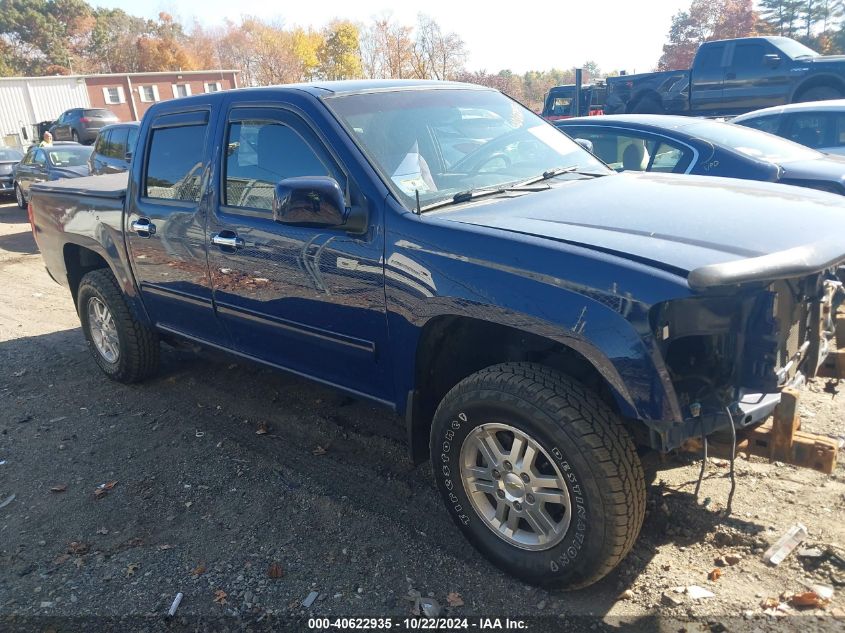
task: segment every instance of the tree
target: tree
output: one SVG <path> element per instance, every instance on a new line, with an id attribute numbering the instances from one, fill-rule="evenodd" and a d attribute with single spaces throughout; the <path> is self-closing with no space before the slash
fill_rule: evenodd
<path id="1" fill-rule="evenodd" d="M 94 24 L 92 28 L 86 53 L 89 67 L 92 72 L 137 72 L 140 68 L 139 56 L 136 44 L 140 37 L 152 34 L 154 27 L 154 22 L 130 15 L 119 9 L 97 9 L 94 13 Z"/>
<path id="2" fill-rule="evenodd" d="M 391 14 L 387 13 L 373 19 L 372 23 L 360 33 L 360 44 L 362 69 L 365 76 L 371 78 L 409 78 L 414 76 L 412 28 L 398 23 L 394 20 Z"/>
<path id="3" fill-rule="evenodd" d="M 444 33 L 437 22 L 427 15 L 419 14 L 411 58 L 414 71 L 416 78 L 446 80 L 452 78 L 463 69 L 467 54 L 465 45 L 462 39 L 454 32 Z"/>
<path id="4" fill-rule="evenodd" d="M 0 39 L 4 44 L 4 62 L 14 73 L 37 74 L 49 69 L 66 73 L 79 69 L 86 42 L 86 34 L 90 32 L 93 22 L 91 9 L 84 0 L 1 0 L 0 5 Z"/>
<path id="5" fill-rule="evenodd" d="M 319 66 L 321 74 L 327 79 L 332 80 L 360 78 L 363 72 L 359 40 L 359 28 L 354 24 L 347 21 L 334 21 L 324 29 L 323 35 L 324 41 L 318 52 Z"/>
<path id="6" fill-rule="evenodd" d="M 160 12 L 158 22 L 153 26 L 152 33 L 140 36 L 136 43 L 139 71 L 152 72 L 174 70 L 190 70 L 195 69 L 195 61 L 183 43 L 187 39 L 181 25 L 168 13 Z"/>

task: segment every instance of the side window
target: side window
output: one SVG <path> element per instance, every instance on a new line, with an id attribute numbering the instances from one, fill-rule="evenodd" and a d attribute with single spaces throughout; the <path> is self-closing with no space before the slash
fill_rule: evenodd
<path id="1" fill-rule="evenodd" d="M 653 158 L 647 171 L 663 173 L 681 173 L 688 165 L 692 157 L 691 151 L 676 145 L 665 142 L 659 142 L 653 152 Z"/>
<path id="2" fill-rule="evenodd" d="M 152 129 L 143 194 L 148 198 L 194 202 L 198 202 L 201 196 L 201 183 L 203 168 L 204 148 L 207 126 L 198 124 L 156 128 Z"/>
<path id="3" fill-rule="evenodd" d="M 224 206 L 271 210 L 276 183 L 286 178 L 302 176 L 332 176 L 332 172 L 305 139 L 289 126 L 277 121 L 246 120 L 229 122 L 227 141 L 228 147 L 224 178 Z"/>
<path id="4" fill-rule="evenodd" d="M 123 160 L 127 151 L 127 138 L 128 130 L 124 127 L 119 127 L 111 130 L 109 140 L 109 156 L 113 158 Z"/>
<path id="5" fill-rule="evenodd" d="M 46 156 L 44 151 L 40 149 L 36 149 L 33 159 L 34 164 L 42 165 L 46 165 Z"/>
<path id="6" fill-rule="evenodd" d="M 773 134 L 777 134 L 780 126 L 781 119 L 780 115 L 770 115 L 739 122 L 738 124 L 756 129 Z"/>
<path id="7" fill-rule="evenodd" d="M 732 67 L 739 69 L 760 68 L 763 64 L 763 58 L 765 53 L 765 49 L 763 45 L 759 43 L 738 43 L 735 47 L 732 64 Z"/>
<path id="8" fill-rule="evenodd" d="M 836 134 L 835 126 L 836 122 L 830 113 L 817 113 L 807 112 L 805 113 L 797 113 L 790 115 L 785 135 L 788 139 L 811 148 L 820 148 L 834 145 Z"/>
<path id="9" fill-rule="evenodd" d="M 701 50 L 695 60 L 695 65 L 696 69 L 707 70 L 711 70 L 721 68 L 724 51 L 724 45 L 715 45 L 713 46 L 709 46 Z"/>
<path id="10" fill-rule="evenodd" d="M 99 133 L 97 137 L 93 154 L 103 156 L 108 156 L 109 146 L 109 136 L 111 132 L 107 130 L 107 131 Z"/>
<path id="11" fill-rule="evenodd" d="M 134 154 L 135 149 L 139 133 L 139 126 L 133 126 L 129 128 L 127 140 L 127 154 Z"/>
<path id="12" fill-rule="evenodd" d="M 30 148 L 24 158 L 22 162 L 22 164 L 29 165 L 33 163 L 34 156 L 35 152 L 35 148 Z"/>

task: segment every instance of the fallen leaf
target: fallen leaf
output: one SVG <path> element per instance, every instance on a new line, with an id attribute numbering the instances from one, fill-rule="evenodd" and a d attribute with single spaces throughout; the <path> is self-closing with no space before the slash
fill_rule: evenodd
<path id="1" fill-rule="evenodd" d="M 50 488 L 51 491 L 55 493 L 63 492 L 67 490 L 67 484 L 60 484 L 54 486 Z"/>
<path id="2" fill-rule="evenodd" d="M 113 489 L 118 482 L 115 480 L 113 480 L 100 485 L 100 488 L 102 488 L 106 490 L 110 490 Z"/>
<path id="3" fill-rule="evenodd" d="M 70 555 L 66 553 L 57 557 L 53 562 L 56 565 L 60 565 L 67 561 L 70 557 Z"/>
<path id="4" fill-rule="evenodd" d="M 126 572 L 126 576 L 128 577 L 132 576 L 137 572 L 140 567 L 140 563 L 130 563 L 127 567 Z"/>
<path id="5" fill-rule="evenodd" d="M 107 495 L 107 491 L 104 489 L 98 488 L 94 490 L 94 495 L 96 499 L 99 499 Z"/>
<path id="6" fill-rule="evenodd" d="M 451 607 L 455 607 L 464 606 L 464 602 L 460 594 L 456 592 L 450 592 L 447 596 L 447 604 Z"/>
<path id="7" fill-rule="evenodd" d="M 218 604 L 227 604 L 227 593 L 222 590 L 216 590 L 214 593 L 214 597 L 213 601 Z"/>
<path id="8" fill-rule="evenodd" d="M 780 603 L 778 599 L 771 597 L 767 597 L 761 602 L 760 606 L 764 609 L 776 609 Z"/>
<path id="9" fill-rule="evenodd" d="M 103 527 L 100 528 L 98 528 L 96 533 L 100 535 L 106 535 L 110 532 L 109 531 L 107 528 Z"/>
<path id="10" fill-rule="evenodd" d="M 719 568 L 715 568 L 709 572 L 708 577 L 709 580 L 714 582 L 718 580 L 721 576 L 723 571 Z"/>
<path id="11" fill-rule="evenodd" d="M 319 445 L 318 445 L 313 449 L 312 454 L 316 456 L 324 455 L 328 452 L 327 451 L 326 449 Z"/>
<path id="12" fill-rule="evenodd" d="M 191 574 L 196 577 L 200 576 L 206 572 L 206 567 L 204 562 L 200 562 L 193 570 L 192 568 Z"/>
<path id="13" fill-rule="evenodd" d="M 89 551 L 89 547 L 86 543 L 74 541 L 69 543 L 67 550 L 67 552 L 74 555 L 79 556 L 83 555 Z"/>
<path id="14" fill-rule="evenodd" d="M 261 422 L 260 422 L 257 431 L 256 429 L 256 434 L 261 435 L 263 435 L 269 433 L 269 427 L 267 423 L 268 422 L 263 421 Z"/>
<path id="15" fill-rule="evenodd" d="M 630 589 L 628 589 L 624 591 L 617 597 L 617 600 L 632 600 L 634 597 L 634 592 Z"/>
<path id="16" fill-rule="evenodd" d="M 281 565 L 276 562 L 270 564 L 267 574 L 269 578 L 276 579 L 280 578 L 284 575 L 284 571 Z"/>
<path id="17" fill-rule="evenodd" d="M 822 598 L 815 591 L 808 591 L 801 593 L 795 594 L 789 597 L 787 601 L 791 606 L 799 608 L 817 608 L 825 606 L 830 602 Z"/>
<path id="18" fill-rule="evenodd" d="M 735 554 L 728 554 L 724 558 L 727 564 L 732 566 L 738 564 L 742 560 L 742 556 Z"/>
<path id="19" fill-rule="evenodd" d="M 161 544 L 163 545 L 159 545 L 158 548 L 160 550 L 168 550 L 174 548 L 174 546 L 170 544 Z"/>

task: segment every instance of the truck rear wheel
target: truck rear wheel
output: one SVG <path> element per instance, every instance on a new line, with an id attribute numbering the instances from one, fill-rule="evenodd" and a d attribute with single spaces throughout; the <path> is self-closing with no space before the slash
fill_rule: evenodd
<path id="1" fill-rule="evenodd" d="M 104 268 L 87 273 L 81 280 L 77 295 L 77 306 L 84 334 L 95 361 L 107 376 L 116 381 L 124 383 L 138 382 L 156 372 L 159 361 L 159 341 L 156 332 L 137 318 L 133 313 L 112 273 Z"/>
<path id="2" fill-rule="evenodd" d="M 527 363 L 508 363 L 487 368 L 464 379 L 447 394 L 435 414 L 431 434 L 431 452 L 437 484 L 453 519 L 471 543 L 499 568 L 530 583 L 572 589 L 590 585 L 606 575 L 628 554 L 639 533 L 645 512 L 645 487 L 643 471 L 630 438 L 611 409 L 586 387 L 549 368 Z"/>

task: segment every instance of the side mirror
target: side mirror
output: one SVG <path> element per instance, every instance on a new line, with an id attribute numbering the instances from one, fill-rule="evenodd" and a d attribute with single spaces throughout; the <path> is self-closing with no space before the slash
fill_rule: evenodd
<path id="1" fill-rule="evenodd" d="M 593 153 L 594 151 L 593 144 L 591 140 L 580 138 L 575 138 L 575 142 L 588 152 Z"/>
<path id="2" fill-rule="evenodd" d="M 124 158 L 126 162 L 131 162 L 132 154 L 132 152 L 126 152 Z"/>
<path id="3" fill-rule="evenodd" d="M 320 177 L 294 177 L 281 180 L 275 187 L 273 205 L 273 218 L 275 222 L 302 226 L 343 228 L 351 233 L 362 233 L 367 230 L 366 212 L 362 210 L 347 208 L 343 191 L 338 183 L 333 177 Z"/>
<path id="4" fill-rule="evenodd" d="M 770 54 L 764 54 L 764 63 L 768 66 L 773 68 L 778 66 L 781 62 L 781 57 L 777 54 L 772 53 Z"/>

